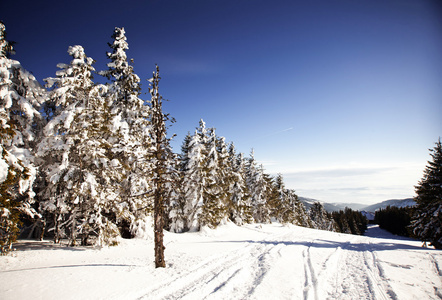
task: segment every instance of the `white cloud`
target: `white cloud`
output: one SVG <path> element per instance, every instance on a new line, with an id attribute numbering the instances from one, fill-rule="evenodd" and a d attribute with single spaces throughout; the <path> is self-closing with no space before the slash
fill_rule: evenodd
<path id="1" fill-rule="evenodd" d="M 390 199 L 396 199 L 414 197 L 414 187 L 422 175 L 423 166 L 419 164 L 406 163 L 390 165 L 383 165 L 357 164 L 353 163 L 340 167 L 332 166 L 324 168 L 314 168 L 295 171 L 288 164 L 281 172 L 287 187 L 296 190 L 299 196 L 307 197 L 329 202 L 345 202 L 364 203 L 369 204 Z M 271 169 L 275 169 L 279 166 L 274 164 Z"/>

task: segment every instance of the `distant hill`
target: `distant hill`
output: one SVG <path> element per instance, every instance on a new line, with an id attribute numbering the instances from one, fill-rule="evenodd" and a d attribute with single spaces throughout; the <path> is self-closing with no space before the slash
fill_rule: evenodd
<path id="1" fill-rule="evenodd" d="M 305 206 L 308 210 L 315 202 L 320 202 L 324 207 L 324 209 L 328 212 L 343 210 L 347 207 L 352 209 L 355 210 L 361 210 L 363 209 L 367 206 L 363 204 L 351 203 L 329 203 L 311 198 L 299 197 L 299 199 Z"/>
<path id="2" fill-rule="evenodd" d="M 387 200 L 379 203 L 368 206 L 363 204 L 353 203 L 329 203 L 322 201 L 310 198 L 303 197 L 299 197 L 300 200 L 305 206 L 308 210 L 315 202 L 320 202 L 324 207 L 325 210 L 329 212 L 343 210 L 347 207 L 356 210 L 370 212 L 375 212 L 376 210 L 385 208 L 388 206 L 404 207 L 415 206 L 416 202 L 412 198 Z"/>
<path id="3" fill-rule="evenodd" d="M 363 208 L 363 210 L 371 212 L 374 212 L 380 209 L 383 209 L 389 206 L 404 207 L 408 207 L 415 206 L 416 202 L 412 199 L 414 198 L 407 198 L 405 199 L 396 199 L 388 200 L 375 204 Z"/>

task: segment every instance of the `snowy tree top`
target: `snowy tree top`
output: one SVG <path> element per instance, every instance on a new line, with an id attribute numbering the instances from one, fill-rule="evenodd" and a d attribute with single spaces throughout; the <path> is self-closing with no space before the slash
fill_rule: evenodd
<path id="1" fill-rule="evenodd" d="M 6 40 L 6 28 L 4 24 L 0 21 L 0 57 L 8 57 L 8 54 L 15 54 L 13 48 L 13 42 L 10 42 Z"/>

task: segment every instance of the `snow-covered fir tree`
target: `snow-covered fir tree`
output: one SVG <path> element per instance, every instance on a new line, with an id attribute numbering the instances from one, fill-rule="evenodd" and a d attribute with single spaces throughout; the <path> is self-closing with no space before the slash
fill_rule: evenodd
<path id="1" fill-rule="evenodd" d="M 231 218 L 236 224 L 241 225 L 245 223 L 251 223 L 253 220 L 253 211 L 250 194 L 250 190 L 247 184 L 247 171 L 246 160 L 243 153 L 239 153 L 236 157 L 236 159 L 234 162 L 233 169 L 235 177 L 234 183 L 232 189 L 232 205 L 233 209 L 231 213 Z"/>
<path id="2" fill-rule="evenodd" d="M 12 43 L 6 40 L 6 32 L 5 25 L 0 22 L 0 133 L 1 140 L 0 149 L 0 252 L 5 252 L 9 250 L 19 231 L 18 226 L 20 213 L 24 213 L 33 218 L 36 212 L 33 206 L 35 194 L 33 190 L 33 184 L 37 175 L 37 168 L 33 154 L 38 132 L 44 124 L 39 111 L 45 92 L 32 74 L 24 69 L 19 62 L 8 58 L 13 52 Z"/>
<path id="3" fill-rule="evenodd" d="M 344 212 L 345 211 L 338 211 L 340 212 L 334 211 L 332 214 L 333 218 L 337 224 L 339 230 L 338 231 L 342 233 L 351 234 L 352 234 L 351 228 L 348 221 L 349 221 L 347 217 Z"/>
<path id="4" fill-rule="evenodd" d="M 296 225 L 304 227 L 312 228 L 313 227 L 311 219 L 304 205 L 299 199 L 295 192 L 290 190 L 289 194 L 290 193 L 292 198 L 291 202 L 293 203 L 294 209 L 295 218 L 293 223 Z"/>
<path id="5" fill-rule="evenodd" d="M 310 217 L 309 217 L 304 205 L 302 204 L 294 190 L 286 189 L 284 192 L 284 198 L 285 196 L 284 203 L 285 211 L 282 216 L 283 221 L 289 223 L 305 227 L 312 227 L 312 223 Z"/>
<path id="6" fill-rule="evenodd" d="M 112 36 L 113 42 L 108 44 L 113 51 L 106 54 L 111 61 L 107 64 L 108 70 L 98 72 L 110 80 L 107 96 L 110 100 L 110 107 L 112 114 L 112 130 L 114 134 L 109 142 L 113 145 L 112 152 L 121 164 L 121 168 L 114 170 L 122 173 L 123 179 L 121 183 L 121 194 L 123 205 L 128 207 L 127 214 L 123 217 L 130 225 L 131 235 L 141 236 L 149 221 L 147 217 L 154 208 L 150 191 L 152 190 L 151 181 L 152 175 L 150 171 L 152 170 L 151 161 L 153 151 L 150 138 L 150 115 L 149 106 L 140 97 L 140 79 L 134 72 L 133 66 L 128 61 L 126 52 L 129 48 L 124 28 L 116 27 Z"/>
<path id="7" fill-rule="evenodd" d="M 270 199 L 269 203 L 271 207 L 271 215 L 277 220 L 282 223 L 292 223 L 293 217 L 291 214 L 294 208 L 290 206 L 289 200 L 283 179 L 282 174 L 277 174 L 274 180 L 274 185 L 272 198 Z"/>
<path id="8" fill-rule="evenodd" d="M 203 199 L 206 176 L 205 170 L 206 162 L 206 151 L 205 147 L 206 137 L 206 129 L 204 121 L 201 119 L 199 128 L 197 128 L 189 143 L 187 157 L 183 172 L 183 191 L 185 199 L 184 214 L 186 217 L 186 221 L 184 226 L 185 230 L 196 231 L 200 230 L 200 225 L 199 221 L 202 207 L 204 202 Z"/>
<path id="9" fill-rule="evenodd" d="M 170 221 L 169 230 L 173 232 L 183 232 L 187 230 L 186 226 L 187 222 L 187 217 L 185 214 L 186 198 L 184 186 L 184 178 L 187 173 L 189 166 L 189 158 L 190 145 L 192 138 L 189 132 L 185 137 L 181 149 L 181 153 L 179 157 L 179 161 L 177 167 L 178 173 L 178 177 L 175 183 L 175 188 L 172 195 L 170 204 L 169 213 L 169 219 Z"/>
<path id="10" fill-rule="evenodd" d="M 217 146 L 218 158 L 218 182 L 217 184 L 219 188 L 218 198 L 223 208 L 225 220 L 228 216 L 228 208 L 231 201 L 231 197 L 230 188 L 233 181 L 233 170 L 232 165 L 230 159 L 228 146 L 226 142 L 224 137 L 218 137 L 216 142 Z"/>
<path id="11" fill-rule="evenodd" d="M 205 165 L 203 171 L 204 176 L 203 199 L 203 204 L 201 208 L 200 224 L 208 226 L 215 229 L 226 215 L 226 206 L 222 199 L 223 191 L 223 187 L 221 184 L 221 173 L 219 168 L 219 164 L 217 146 L 217 139 L 214 128 L 210 128 L 208 131 L 205 147 L 207 155 L 205 161 Z"/>
<path id="12" fill-rule="evenodd" d="M 246 181 L 250 194 L 253 218 L 258 223 L 270 223 L 270 212 L 267 204 L 265 195 L 266 189 L 266 184 L 264 180 L 264 174 L 262 164 L 259 168 L 254 157 L 254 152 L 252 149 L 250 156 L 247 160 L 246 169 Z"/>
<path id="13" fill-rule="evenodd" d="M 411 225 L 414 235 L 425 242 L 429 242 L 437 249 L 442 249 L 442 145 L 440 137 L 434 148 L 430 150 L 431 159 L 427 164 L 422 178 L 415 188 L 417 196 L 413 199 L 417 202 L 417 205 L 414 218 Z"/>
<path id="14" fill-rule="evenodd" d="M 42 166 L 42 170 L 46 176 L 47 186 L 42 192 L 41 208 L 44 212 L 53 214 L 54 225 L 56 234 L 55 239 L 59 239 L 64 232 L 69 232 L 72 246 L 77 243 L 77 238 L 81 238 L 82 245 L 88 243 L 89 236 L 93 233 L 97 233 L 96 244 L 115 244 L 119 233 L 113 219 L 115 215 L 120 215 L 124 207 L 115 204 L 120 201 L 118 183 L 123 179 L 113 170 L 121 167 L 120 161 L 114 158 L 111 152 L 112 146 L 110 142 L 112 134 L 110 119 L 109 101 L 105 97 L 108 88 L 102 85 L 94 85 L 92 79 L 93 65 L 94 60 L 86 55 L 82 46 L 71 46 L 67 51 L 73 58 L 70 64 L 58 64 L 60 70 L 56 72 L 57 77 L 45 79 L 49 87 L 53 88 L 49 96 L 49 101 L 53 101 L 55 109 L 54 116 L 44 128 L 44 136 L 39 144 L 38 154 L 45 162 Z"/>
<path id="15" fill-rule="evenodd" d="M 309 211 L 309 215 L 310 217 L 312 222 L 313 228 L 323 230 L 332 231 L 336 231 L 336 226 L 334 221 L 328 214 L 321 203 L 319 202 L 315 202 Z"/>

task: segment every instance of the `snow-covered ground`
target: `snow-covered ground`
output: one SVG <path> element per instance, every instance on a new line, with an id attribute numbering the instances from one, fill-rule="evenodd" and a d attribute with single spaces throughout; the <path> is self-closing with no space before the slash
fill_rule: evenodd
<path id="1" fill-rule="evenodd" d="M 165 233 L 167 269 L 154 269 L 153 240 L 123 240 L 119 246 L 100 249 L 55 246 L 50 242 L 22 241 L 16 244 L 17 249 L 12 255 L 0 257 L 0 299 L 189 299 L 393 299 L 442 299 L 442 251 L 422 248 L 420 242 L 408 239 L 395 237 L 372 225 L 364 237 L 335 233 L 279 224 L 265 225 L 248 225 L 240 227 L 228 223 L 215 230 L 206 229 L 201 232 L 180 234 Z"/>

